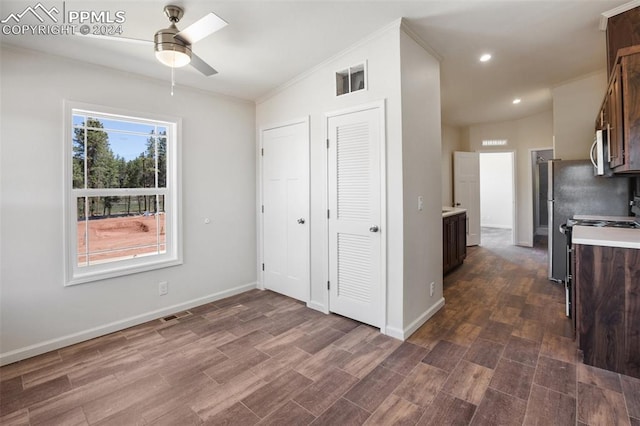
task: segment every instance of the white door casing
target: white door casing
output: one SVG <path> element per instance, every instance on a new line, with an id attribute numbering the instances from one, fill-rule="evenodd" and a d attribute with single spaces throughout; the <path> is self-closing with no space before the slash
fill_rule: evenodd
<path id="1" fill-rule="evenodd" d="M 310 293 L 310 273 L 309 192 L 309 122 L 305 120 L 262 130 L 262 239 L 263 243 L 262 258 L 262 279 L 265 288 L 308 303 Z"/>
<path id="2" fill-rule="evenodd" d="M 328 162 L 328 205 L 329 283 L 329 311 L 381 328 L 384 333 L 386 293 L 386 281 L 385 226 L 383 214 L 384 140 L 384 110 L 382 103 L 375 106 L 327 116 Z"/>
<path id="3" fill-rule="evenodd" d="M 480 178 L 479 153 L 475 152 L 454 152 L 454 206 L 466 209 L 467 221 L 467 246 L 474 246 L 480 244 Z"/>

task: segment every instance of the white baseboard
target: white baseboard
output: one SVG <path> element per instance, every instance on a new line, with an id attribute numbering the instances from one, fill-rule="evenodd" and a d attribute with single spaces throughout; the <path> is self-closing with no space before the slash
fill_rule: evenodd
<path id="1" fill-rule="evenodd" d="M 402 330 L 398 328 L 387 326 L 385 334 L 389 336 L 403 341 L 407 339 L 412 334 L 430 318 L 445 305 L 445 299 L 441 298 L 437 303 L 433 305 L 426 311 L 422 313 L 419 317 L 406 327 Z"/>
<path id="2" fill-rule="evenodd" d="M 326 314 L 329 314 L 329 312 L 326 305 L 317 302 L 311 301 L 310 300 L 307 304 L 308 308 L 316 310 Z"/>
<path id="3" fill-rule="evenodd" d="M 117 321 L 68 335 L 46 341 L 8 352 L 0 354 L 0 366 L 8 364 L 45 353 L 121 330 L 186 310 L 208 303 L 238 294 L 256 288 L 257 284 L 254 282 L 199 298 Z"/>

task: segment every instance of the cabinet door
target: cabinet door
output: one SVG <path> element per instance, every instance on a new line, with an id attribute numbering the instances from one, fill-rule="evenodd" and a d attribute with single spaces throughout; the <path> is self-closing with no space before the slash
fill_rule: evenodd
<path id="1" fill-rule="evenodd" d="M 624 168 L 626 172 L 636 172 L 640 171 L 640 53 L 626 56 L 621 60 L 621 72 L 620 77 L 623 117 L 623 124 L 624 135 L 622 138 L 624 141 L 625 167 Z"/>
<path id="2" fill-rule="evenodd" d="M 444 217 L 443 220 L 443 275 L 450 270 L 452 266 L 451 252 L 452 244 L 450 239 L 451 237 L 451 217 Z"/>
<path id="3" fill-rule="evenodd" d="M 608 128 L 609 132 L 608 137 L 609 141 L 610 163 L 611 168 L 623 166 L 625 162 L 624 153 L 624 136 L 623 121 L 621 75 L 621 65 L 617 64 L 614 68 L 611 82 L 608 89 L 607 96 Z"/>
<path id="4" fill-rule="evenodd" d="M 462 214 L 457 216 L 457 220 L 456 224 L 457 228 L 457 243 L 456 241 L 457 249 L 457 263 L 461 264 L 466 257 L 466 252 L 467 248 L 466 244 L 467 224 L 467 218 L 466 214 Z"/>

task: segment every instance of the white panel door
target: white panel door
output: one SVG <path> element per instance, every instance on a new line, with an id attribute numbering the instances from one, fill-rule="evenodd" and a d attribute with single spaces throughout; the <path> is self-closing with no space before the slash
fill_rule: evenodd
<path id="1" fill-rule="evenodd" d="M 385 230 L 381 228 L 381 165 L 380 150 L 381 126 L 379 108 L 328 117 L 328 144 L 329 258 L 330 297 L 329 306 L 330 311 L 380 328 L 384 317 L 381 305 L 381 235 Z"/>
<path id="2" fill-rule="evenodd" d="M 310 288 L 309 254 L 309 144 L 308 121 L 262 131 L 263 237 L 263 282 L 265 288 L 304 301 L 308 301 Z"/>
<path id="3" fill-rule="evenodd" d="M 480 176 L 479 153 L 475 152 L 454 152 L 454 203 L 456 207 L 460 207 L 467 210 L 467 246 L 474 246 L 480 244 Z"/>

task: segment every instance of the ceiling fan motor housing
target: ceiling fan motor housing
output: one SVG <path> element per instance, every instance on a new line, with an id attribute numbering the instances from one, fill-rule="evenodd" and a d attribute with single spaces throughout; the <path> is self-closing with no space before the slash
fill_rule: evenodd
<path id="1" fill-rule="evenodd" d="M 157 31 L 154 36 L 155 49 L 156 57 L 166 65 L 173 67 L 181 67 L 187 65 L 190 61 L 192 54 L 191 49 L 191 45 L 185 41 L 175 36 L 179 31 L 175 25 L 182 15 L 182 9 L 172 6 L 166 6 L 165 11 L 172 22 L 168 28 Z M 169 16 L 167 9 L 171 7 L 179 9 L 180 13 Z"/>

